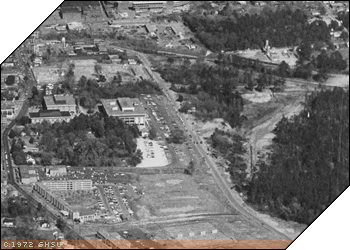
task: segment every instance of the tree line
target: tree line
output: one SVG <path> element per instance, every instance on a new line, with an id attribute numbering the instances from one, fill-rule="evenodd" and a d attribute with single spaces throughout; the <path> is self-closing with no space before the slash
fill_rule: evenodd
<path id="1" fill-rule="evenodd" d="M 247 14 L 241 16 L 234 12 L 227 13 L 223 10 L 219 16 L 206 16 L 189 13 L 183 14 L 183 19 L 185 23 L 203 44 L 212 51 L 231 50 L 261 49 L 267 39 L 273 47 L 283 47 L 298 46 L 303 41 L 315 42 L 318 41 L 329 41 L 330 37 L 330 29 L 324 21 L 317 20 L 309 24 L 307 16 L 302 10 L 298 9 L 294 11 L 287 9 L 280 9 L 274 12 L 271 10 L 265 10 L 260 14 L 251 15 Z"/>
<path id="2" fill-rule="evenodd" d="M 275 135 L 273 142 L 272 151 L 266 162 L 260 162 L 251 180 L 245 189 L 249 201 L 262 209 L 266 208 L 275 215 L 284 219 L 309 224 L 328 207 L 349 184 L 349 92 L 339 88 L 310 94 L 306 99 L 304 111 L 290 119 L 282 118 L 273 131 Z"/>
<path id="3" fill-rule="evenodd" d="M 247 152 L 244 144 L 245 144 L 246 140 L 241 136 L 237 134 L 231 133 L 216 129 L 210 138 L 212 147 L 220 153 L 226 161 L 228 168 L 225 170 L 230 173 L 231 180 L 235 185 L 236 190 L 240 192 L 247 183 L 247 165 L 243 157 Z"/>

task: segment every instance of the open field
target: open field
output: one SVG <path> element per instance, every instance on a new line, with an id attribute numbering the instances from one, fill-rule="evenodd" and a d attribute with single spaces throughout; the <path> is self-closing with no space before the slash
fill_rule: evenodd
<path id="1" fill-rule="evenodd" d="M 62 73 L 68 71 L 68 67 L 62 67 L 58 66 L 54 67 L 48 66 L 44 66 L 40 67 L 34 67 L 33 70 L 35 77 L 38 83 L 42 85 L 47 84 L 54 84 L 62 80 L 63 80 L 64 73 L 63 75 Z"/>
<path id="2" fill-rule="evenodd" d="M 146 218 L 150 216 L 165 216 L 183 214 L 196 212 L 197 213 L 210 213 L 227 212 L 225 208 L 217 199 L 217 198 L 210 193 L 203 190 L 188 176 L 179 174 L 173 175 L 163 175 L 141 176 L 140 180 L 140 184 L 145 192 L 145 193 L 141 199 L 137 204 L 138 206 L 138 210 L 137 214 L 140 219 Z"/>
<path id="3" fill-rule="evenodd" d="M 107 81 L 112 81 L 114 76 L 117 76 L 118 71 L 119 72 L 124 75 L 132 75 L 132 73 L 128 67 L 126 67 L 122 64 L 105 64 L 99 63 L 95 60 L 92 59 L 88 60 L 75 60 L 71 62 L 74 63 L 75 67 L 74 71 L 76 79 L 77 80 L 79 80 L 81 76 L 85 76 L 88 78 L 96 78 L 97 76 L 95 69 L 95 65 L 99 65 L 102 69 L 101 70 L 102 74 L 106 77 Z"/>

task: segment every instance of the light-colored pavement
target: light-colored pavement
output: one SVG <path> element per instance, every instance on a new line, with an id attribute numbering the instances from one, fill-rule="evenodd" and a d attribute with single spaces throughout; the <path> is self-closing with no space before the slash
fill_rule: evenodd
<path id="1" fill-rule="evenodd" d="M 140 149 L 143 153 L 143 159 L 141 163 L 136 166 L 136 167 L 140 168 L 157 167 L 162 167 L 168 165 L 169 163 L 164 151 L 164 150 L 161 146 L 157 141 L 140 138 L 138 139 L 137 140 L 137 148 Z M 152 154 L 153 151 L 153 156 Z"/>

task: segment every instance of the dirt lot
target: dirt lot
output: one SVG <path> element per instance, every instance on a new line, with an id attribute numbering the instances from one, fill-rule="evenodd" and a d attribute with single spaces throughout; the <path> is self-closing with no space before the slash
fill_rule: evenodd
<path id="1" fill-rule="evenodd" d="M 271 55 L 272 61 L 268 60 L 270 59 L 262 53 L 261 50 L 252 50 L 250 49 L 242 51 L 238 51 L 238 53 L 242 56 L 247 58 L 258 59 L 261 61 L 271 62 L 276 63 L 280 63 L 284 61 L 291 66 L 292 69 L 296 64 L 297 59 L 292 53 L 284 54 L 285 51 L 288 51 L 289 48 L 271 48 Z"/>
<path id="2" fill-rule="evenodd" d="M 150 216 L 165 216 L 192 213 L 210 213 L 227 212 L 224 206 L 218 201 L 216 197 L 209 192 L 205 191 L 188 176 L 179 174 L 174 175 L 161 175 L 141 176 L 140 181 L 140 185 L 142 186 L 145 193 L 137 205 L 138 205 L 138 210 L 137 214 L 140 219 L 146 218 Z"/>
<path id="3" fill-rule="evenodd" d="M 324 84 L 330 86 L 336 86 L 349 87 L 349 75 L 331 75 Z"/>
<path id="4" fill-rule="evenodd" d="M 102 69 L 101 68 L 102 73 L 107 79 L 107 81 L 112 81 L 113 77 L 117 75 L 118 71 L 119 72 L 124 75 L 132 75 L 132 73 L 128 67 L 124 67 L 124 65 L 120 64 L 105 64 L 99 63 L 95 60 L 91 59 L 87 60 L 77 60 L 71 61 L 74 63 L 75 67 L 74 71 L 76 79 L 77 80 L 79 80 L 81 76 L 85 76 L 88 78 L 93 78 L 97 76 L 95 69 L 95 65 L 100 65 Z"/>

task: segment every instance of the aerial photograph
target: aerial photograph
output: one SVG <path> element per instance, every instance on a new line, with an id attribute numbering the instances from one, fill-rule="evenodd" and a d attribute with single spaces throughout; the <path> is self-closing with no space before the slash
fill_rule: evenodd
<path id="1" fill-rule="evenodd" d="M 327 209 L 349 187 L 349 1 L 64 1 L 23 41 L 1 64 L 1 248 L 82 249 L 285 249 Z"/>

